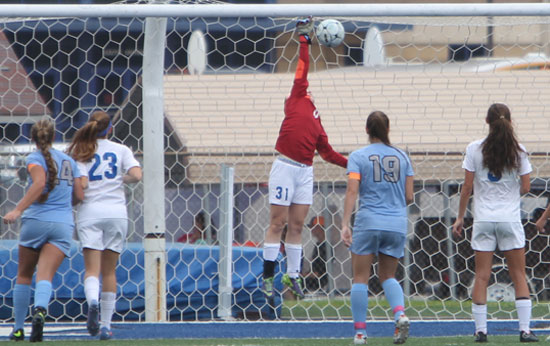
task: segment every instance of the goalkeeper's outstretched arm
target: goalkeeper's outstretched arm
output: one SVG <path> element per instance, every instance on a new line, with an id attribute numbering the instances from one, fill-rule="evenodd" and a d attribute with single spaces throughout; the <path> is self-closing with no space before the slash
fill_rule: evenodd
<path id="1" fill-rule="evenodd" d="M 298 97 L 303 97 L 307 95 L 307 89 L 309 85 L 307 77 L 308 77 L 309 63 L 309 46 L 311 42 L 309 35 L 313 28 L 313 22 L 310 16 L 305 19 L 299 20 L 296 27 L 296 31 L 299 35 L 299 59 L 296 70 L 293 87 L 291 91 L 291 96 Z"/>

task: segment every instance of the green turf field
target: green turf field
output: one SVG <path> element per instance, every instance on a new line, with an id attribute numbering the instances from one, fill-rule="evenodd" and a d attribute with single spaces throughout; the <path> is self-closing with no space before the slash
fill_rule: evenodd
<path id="1" fill-rule="evenodd" d="M 351 319 L 351 312 L 349 299 L 327 299 L 323 300 L 309 300 L 296 301 L 286 300 L 283 305 L 281 318 L 286 319 Z M 429 300 L 410 300 L 406 301 L 406 315 L 413 319 L 471 319 L 471 300 L 465 300 L 461 301 L 453 300 Z M 512 319 L 517 318 L 515 311 L 515 302 L 488 302 L 488 308 L 489 318 L 498 319 Z M 385 299 L 376 299 L 371 297 L 369 300 L 369 318 L 376 319 L 383 319 L 387 320 L 391 319 L 389 305 Z M 532 319 L 550 319 L 550 304 L 547 302 L 533 302 Z"/>
<path id="2" fill-rule="evenodd" d="M 221 339 L 210 339 L 206 340 L 192 339 L 138 340 L 84 341 L 46 341 L 43 343 L 52 345 L 67 346 L 81 345 L 90 346 L 106 346 L 110 345 L 133 346 L 179 346 L 183 345 L 188 346 L 302 346 L 334 346 L 353 345 L 351 337 L 350 339 L 245 339 L 241 340 Z M 473 336 L 465 337 L 448 337 L 426 338 L 410 338 L 405 345 L 410 346 L 447 346 L 474 345 Z M 519 344 L 519 336 L 489 336 L 489 342 L 484 344 L 488 346 L 493 345 L 506 345 Z M 393 345 L 391 338 L 372 338 L 368 340 L 368 345 Z M 545 343 L 546 335 L 539 335 L 542 344 Z"/>

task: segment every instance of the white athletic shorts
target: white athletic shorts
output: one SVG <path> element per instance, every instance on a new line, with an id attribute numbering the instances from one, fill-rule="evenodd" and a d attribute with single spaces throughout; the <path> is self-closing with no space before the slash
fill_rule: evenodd
<path id="1" fill-rule="evenodd" d="M 285 157 L 278 157 L 274 162 L 271 169 L 269 180 L 269 203 L 277 205 L 288 206 L 291 204 L 296 204 L 311 205 L 313 200 L 313 167 L 297 162 Z"/>
<path id="2" fill-rule="evenodd" d="M 86 248 L 103 251 L 104 250 L 110 250 L 118 253 L 122 252 L 126 239 L 128 224 L 128 220 L 119 218 L 115 219 L 100 219 L 84 221 L 77 224 L 77 231 L 80 243 L 82 248 Z"/>
<path id="3" fill-rule="evenodd" d="M 497 247 L 501 251 L 506 251 L 523 248 L 525 247 L 525 232 L 521 222 L 475 222 L 474 220 L 471 244 L 473 250 L 480 251 L 495 251 Z"/>

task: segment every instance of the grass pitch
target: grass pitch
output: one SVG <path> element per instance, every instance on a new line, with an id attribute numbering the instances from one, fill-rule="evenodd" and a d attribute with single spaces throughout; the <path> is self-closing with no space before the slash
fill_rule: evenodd
<path id="1" fill-rule="evenodd" d="M 49 345 L 70 346 L 78 345 L 91 346 L 106 346 L 110 345 L 131 346 L 179 346 L 183 345 L 190 346 L 303 346 L 345 346 L 353 345 L 351 337 L 347 339 L 243 339 L 239 340 L 225 339 L 170 339 L 148 340 L 120 340 L 100 341 L 96 340 L 46 341 L 44 343 Z M 451 346 L 474 345 L 473 336 L 461 336 L 459 337 L 410 338 L 409 338 L 405 345 L 410 346 Z M 519 344 L 519 336 L 493 336 L 489 335 L 489 342 L 484 344 L 488 346 L 506 345 Z M 393 345 L 392 338 L 368 338 L 368 345 Z M 547 335 L 539 335 L 540 341 L 544 343 Z"/>
<path id="2" fill-rule="evenodd" d="M 342 299 L 298 300 L 285 300 L 282 309 L 282 319 L 352 319 L 350 298 Z M 471 300 L 444 300 L 410 299 L 406 301 L 405 313 L 412 319 L 432 319 L 436 320 L 471 319 Z M 515 319 L 517 316 L 514 302 L 488 302 L 488 319 Z M 369 297 L 368 318 L 378 320 L 392 320 L 393 316 L 389 305 L 384 298 L 377 298 Z M 550 304 L 546 302 L 533 302 L 532 319 L 550 319 Z"/>

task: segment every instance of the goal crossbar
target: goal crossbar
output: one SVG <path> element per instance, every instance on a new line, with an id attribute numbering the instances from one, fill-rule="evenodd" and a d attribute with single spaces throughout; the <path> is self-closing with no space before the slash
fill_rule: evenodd
<path id="1" fill-rule="evenodd" d="M 409 4 L 289 4 L 284 6 L 273 4 L 177 4 L 157 4 L 139 5 L 135 4 L 83 5 L 50 4 L 30 5 L 6 4 L 0 5 L 1 17 L 106 17 L 129 18 L 138 17 L 244 17 L 263 16 L 270 17 L 285 16 L 289 17 L 298 16 L 369 16 L 409 17 L 440 16 L 550 16 L 550 3 L 464 4 Z"/>

